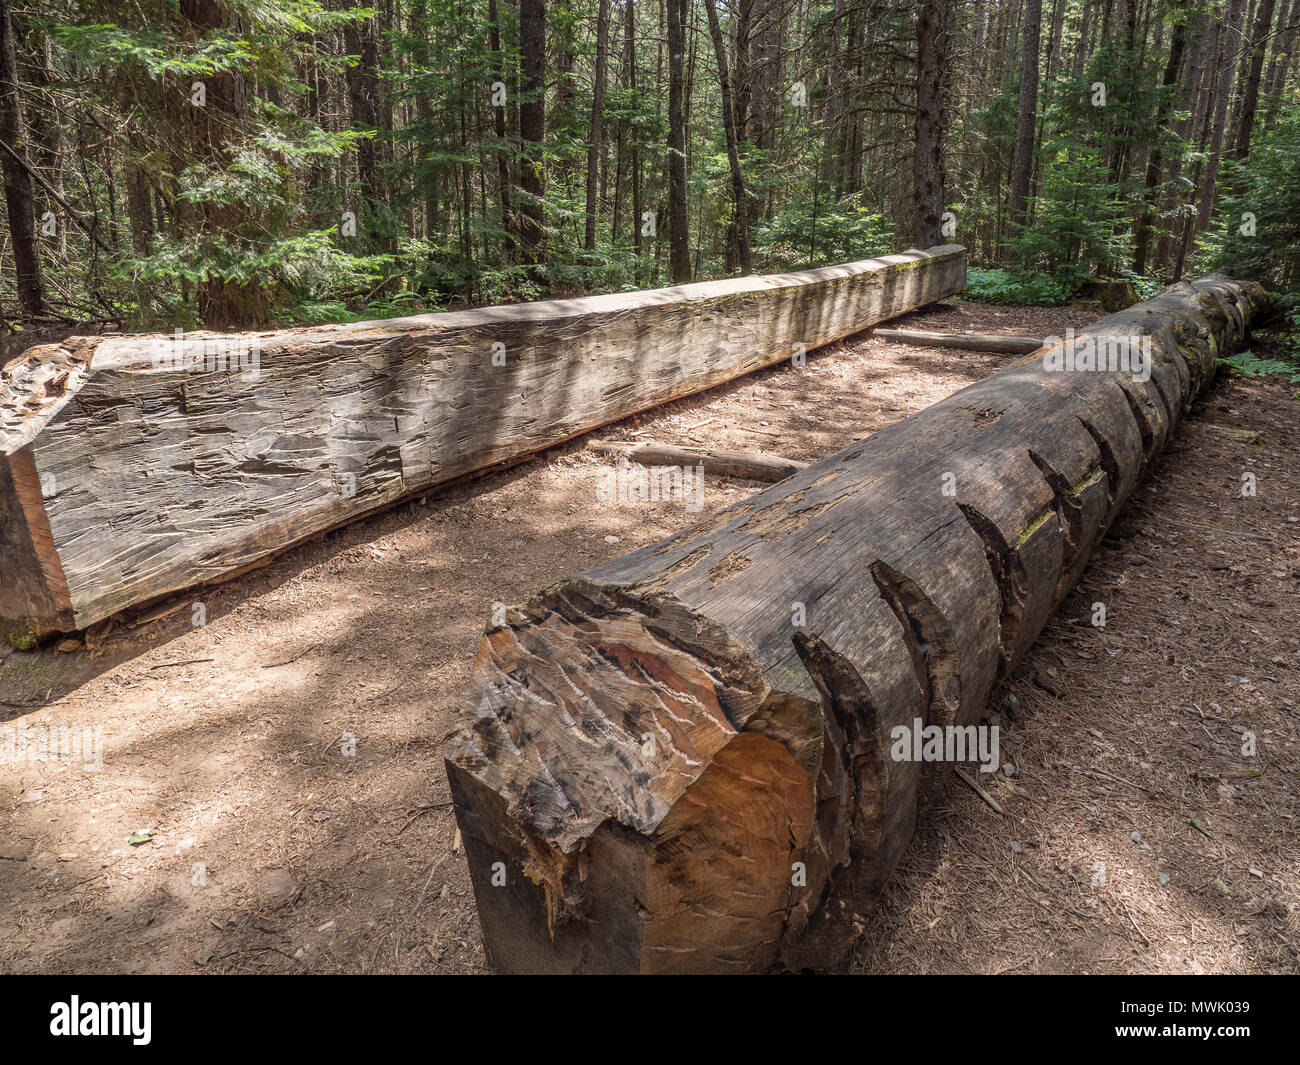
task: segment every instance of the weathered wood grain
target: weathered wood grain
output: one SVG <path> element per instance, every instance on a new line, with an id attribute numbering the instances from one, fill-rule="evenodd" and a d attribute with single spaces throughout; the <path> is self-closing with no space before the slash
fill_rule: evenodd
<path id="1" fill-rule="evenodd" d="M 956 245 L 803 272 L 338 326 L 230 336 L 186 334 L 181 350 L 169 336 L 86 338 L 32 350 L 5 367 L 0 378 L 0 466 L 9 467 L 21 451 L 44 489 L 43 518 L 6 504 L 6 520 L 36 523 L 2 535 L 19 541 L 48 533 L 64 583 L 37 565 L 30 549 L 0 555 L 0 624 L 28 632 L 84 627 L 126 607 L 241 571 L 274 552 L 439 483 L 506 463 L 646 408 L 696 392 L 954 294 L 965 287 L 965 251 Z"/>
<path id="2" fill-rule="evenodd" d="M 889 739 L 898 726 L 977 724 L 992 690 L 1025 653 L 1222 355 L 1238 347 L 1265 298 L 1259 285 L 1210 276 L 1103 319 L 1072 340 L 1042 350 L 666 540 L 551 587 L 486 631 L 464 724 L 447 740 L 447 768 L 491 962 L 508 971 L 729 972 L 839 965 L 913 832 L 919 801 L 941 777 L 933 763 L 894 758 Z M 1122 351 L 1130 338 L 1150 353 L 1150 374 L 1056 368 L 1069 356 Z"/>

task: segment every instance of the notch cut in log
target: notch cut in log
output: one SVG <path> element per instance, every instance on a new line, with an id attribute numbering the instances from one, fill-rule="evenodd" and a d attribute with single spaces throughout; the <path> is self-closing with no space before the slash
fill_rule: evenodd
<path id="1" fill-rule="evenodd" d="M 617 442 L 594 440 L 587 445 L 594 451 L 619 456 L 643 465 L 694 468 L 702 467 L 706 474 L 769 482 L 779 481 L 805 467 L 806 463 L 756 452 L 716 449 L 690 448 L 648 441 L 643 443 Z"/>
<path id="2" fill-rule="evenodd" d="M 510 463 L 610 422 L 776 363 L 959 292 L 965 287 L 965 250 L 951 245 L 803 272 L 708 282 L 665 289 L 263 333 L 81 338 L 30 350 L 0 373 L 0 627 L 23 637 L 85 627 L 123 609 L 245 571 L 279 550 L 449 481 Z"/>
<path id="3" fill-rule="evenodd" d="M 1097 542 L 1213 373 L 1217 358 L 1238 348 L 1265 299 L 1261 286 L 1213 276 L 1169 290 L 1030 356 L 668 539 L 548 588 L 485 633 L 463 725 L 447 740 L 447 769 L 489 958 L 501 971 L 741 972 L 839 967 L 913 832 L 922 798 L 945 779 L 938 764 L 916 757 L 920 728 L 961 729 L 978 724 L 991 691 L 1025 655 L 1055 606 L 1073 587 Z"/>
<path id="4" fill-rule="evenodd" d="M 951 334 L 891 328 L 876 328 L 872 332 L 875 337 L 920 346 L 944 347 L 985 352 L 1009 354 L 1026 354 L 1038 350 L 1045 342 L 1040 338 L 1017 336 L 981 334 Z"/>

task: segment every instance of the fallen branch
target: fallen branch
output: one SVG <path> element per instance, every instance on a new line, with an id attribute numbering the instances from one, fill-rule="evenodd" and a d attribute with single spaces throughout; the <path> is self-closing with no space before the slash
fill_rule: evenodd
<path id="1" fill-rule="evenodd" d="M 197 658 L 195 659 L 172 661 L 156 664 L 149 667 L 152 670 L 182 666 L 196 664 L 210 663 L 216 660 L 210 658 Z"/>
<path id="2" fill-rule="evenodd" d="M 1008 354 L 1028 354 L 1044 346 L 1043 339 L 1031 337 L 976 334 L 951 334 L 890 328 L 875 328 L 872 333 L 875 337 L 914 345 L 940 347 Z"/>
<path id="3" fill-rule="evenodd" d="M 1006 812 L 994 798 L 986 792 L 966 770 L 959 766 L 954 766 L 955 775 L 961 780 L 992 809 L 1000 815 L 1006 816 Z"/>
<path id="4" fill-rule="evenodd" d="M 690 448 L 653 442 L 635 444 L 597 440 L 591 440 L 588 445 L 590 449 L 602 453 L 620 455 L 641 465 L 691 468 L 702 467 L 706 474 L 770 482 L 777 482 L 806 467 L 806 463 L 753 452 L 713 449 Z"/>
<path id="5" fill-rule="evenodd" d="M 27 160 L 1 139 L 0 146 L 28 172 L 51 198 L 63 208 L 69 218 L 102 250 L 111 257 L 116 257 L 117 253 L 97 234 L 92 226 L 81 218 L 62 195 L 50 184 L 40 172 L 30 165 Z"/>

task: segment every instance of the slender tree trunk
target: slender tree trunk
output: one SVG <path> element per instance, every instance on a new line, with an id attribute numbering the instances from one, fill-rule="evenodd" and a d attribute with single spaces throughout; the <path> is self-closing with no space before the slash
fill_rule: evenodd
<path id="1" fill-rule="evenodd" d="M 248 94 L 244 76 L 237 72 L 209 74 L 205 79 L 206 106 L 188 108 L 194 153 L 222 171 L 230 164 L 248 117 Z M 270 319 L 270 294 L 256 281 L 242 283 L 226 277 L 209 275 L 198 286 L 197 299 L 199 316 L 210 329 L 241 328 L 260 324 Z M 201 236 L 210 240 L 236 241 L 245 223 L 243 205 L 207 202 L 198 205 L 197 220 Z M 180 12 L 189 25 L 190 37 L 196 40 L 217 30 L 234 27 L 233 17 L 218 0 L 181 0 Z"/>
<path id="2" fill-rule="evenodd" d="M 1241 107 L 1244 100 L 1244 93 L 1252 51 L 1253 32 L 1257 7 L 1257 0 L 1248 0 L 1243 19 L 1235 29 L 1242 43 L 1237 62 L 1235 90 L 1232 95 L 1232 104 L 1231 119 L 1227 127 L 1234 132 L 1229 139 L 1229 144 L 1236 144 L 1236 133 L 1240 128 Z"/>
<path id="3" fill-rule="evenodd" d="M 131 228 L 132 251 L 138 257 L 147 256 L 154 233 L 151 203 L 151 194 L 147 173 L 137 160 L 136 146 L 132 145 L 132 157 L 126 161 L 126 190 L 128 214 Z"/>
<path id="4" fill-rule="evenodd" d="M 631 144 L 631 157 L 630 161 L 633 205 L 633 242 L 636 258 L 636 277 L 639 283 L 641 277 L 642 241 L 642 205 L 640 138 L 634 124 L 629 132 Z M 633 0 L 623 0 L 626 24 L 625 36 L 626 58 L 625 62 L 627 87 L 633 99 L 637 99 L 636 60 L 636 9 Z"/>
<path id="5" fill-rule="evenodd" d="M 1022 224 L 1026 222 L 1028 198 L 1032 175 L 1034 155 L 1041 32 L 1042 0 L 1026 0 L 1019 91 L 1019 113 L 1011 176 L 1011 190 L 1009 208 L 1009 222 Z"/>
<path id="6" fill-rule="evenodd" d="M 1145 274 L 1155 218 L 1155 204 L 1163 166 L 1163 149 L 1162 140 L 1175 97 L 1175 88 L 1181 73 L 1186 41 L 1186 22 L 1181 18 L 1174 25 L 1170 51 L 1162 81 L 1162 89 L 1154 124 L 1154 142 L 1150 148 L 1140 215 L 1135 238 L 1134 272 L 1139 275 Z"/>
<path id="7" fill-rule="evenodd" d="M 1076 79 L 1082 78 L 1087 59 L 1092 38 L 1090 28 L 1094 8 L 1094 4 L 1084 4 L 1080 24 L 1079 35 L 1075 51 L 1073 74 Z"/>
<path id="8" fill-rule="evenodd" d="M 35 229 L 35 209 L 31 177 L 28 168 L 27 140 L 17 89 L 18 81 L 15 39 L 8 0 L 0 0 L 0 139 L 8 150 L 0 147 L 0 171 L 3 175 L 7 216 L 12 239 L 16 278 L 20 307 L 25 317 L 38 315 L 47 310 Z"/>
<path id="9" fill-rule="evenodd" d="M 839 142 L 840 128 L 839 112 L 844 93 L 842 25 L 846 0 L 834 0 L 834 11 L 831 23 L 830 51 L 828 61 L 831 82 L 827 103 L 823 153 L 824 157 L 822 171 L 823 177 L 838 198 L 843 185 L 840 170 L 842 148 Z"/>
<path id="10" fill-rule="evenodd" d="M 521 251 L 524 263 L 535 265 L 545 262 L 547 240 L 544 200 L 546 189 L 545 154 L 546 127 L 545 96 L 545 0 L 520 0 L 521 99 L 519 106 L 519 135 L 523 154 L 520 185 L 525 197 L 521 210 Z"/>
<path id="11" fill-rule="evenodd" d="M 913 176 L 913 238 L 916 246 L 923 249 L 937 245 L 941 242 L 942 215 L 944 211 L 944 185 L 943 142 L 945 115 L 944 89 L 947 60 L 948 0 L 921 0 L 917 26 L 917 49 L 915 145 Z"/>
<path id="12" fill-rule="evenodd" d="M 497 0 L 488 0 L 489 40 L 489 72 L 494 85 L 492 108 L 495 138 L 497 142 L 496 156 L 503 236 L 503 252 L 507 263 L 513 262 L 518 226 L 515 210 L 508 148 L 506 142 L 507 120 L 507 108 L 498 91 L 504 93 L 508 91 L 501 41 L 501 31 Z"/>
<path id="13" fill-rule="evenodd" d="M 685 92 L 684 59 L 687 0 L 666 0 L 669 61 L 668 148 L 669 223 L 670 231 L 670 275 L 674 284 L 688 283 L 692 278 L 689 243 L 684 102 Z"/>
<path id="14" fill-rule="evenodd" d="M 1236 60 L 1236 41 L 1239 35 L 1234 29 L 1241 25 L 1241 12 L 1244 0 L 1230 0 L 1229 11 L 1223 27 L 1228 31 L 1219 34 L 1225 43 L 1219 68 L 1220 76 L 1216 94 L 1214 122 L 1204 180 L 1201 189 L 1201 198 L 1196 229 L 1203 231 L 1209 226 L 1215 198 L 1217 178 L 1225 137 L 1225 131 L 1232 75 Z"/>
<path id="15" fill-rule="evenodd" d="M 597 22 L 597 50 L 587 163 L 586 188 L 586 222 L 584 248 L 588 251 L 595 251 L 597 211 L 598 171 L 602 156 L 603 110 L 606 87 L 609 26 L 609 0 L 599 0 Z"/>
<path id="16" fill-rule="evenodd" d="M 1246 160 L 1250 153 L 1252 135 L 1258 103 L 1260 84 L 1276 0 L 1260 0 L 1254 30 L 1252 36 L 1248 70 L 1244 88 L 1237 138 L 1233 156 L 1238 160 Z"/>
<path id="17" fill-rule="evenodd" d="M 1267 74 L 1264 90 L 1267 98 L 1264 123 L 1265 133 L 1271 131 L 1275 123 L 1280 105 L 1297 38 L 1297 29 L 1300 25 L 1300 0 L 1292 0 L 1289 6 L 1278 18 L 1279 28 Z"/>
<path id="18" fill-rule="evenodd" d="M 1047 122 L 1047 114 L 1051 107 L 1056 66 L 1060 52 L 1067 4 L 1064 0 L 1054 0 L 1052 21 L 1046 51 L 1045 83 L 1043 87 L 1047 97 L 1038 108 L 1039 115 L 1036 127 L 1036 139 L 1038 145 L 1042 145 Z M 1037 150 L 1034 154 L 1034 163 L 1029 195 L 1031 200 L 1039 195 L 1041 175 L 1041 162 Z M 1026 215 L 1026 222 L 1032 222 L 1034 214 L 1031 206 Z"/>
<path id="19" fill-rule="evenodd" d="M 1202 12 L 1188 36 L 1187 72 L 1184 77 L 1179 109 L 1185 116 L 1177 123 L 1178 150 L 1169 162 L 1162 212 L 1168 226 L 1157 243 L 1154 265 L 1162 274 L 1167 274 L 1177 236 L 1182 231 L 1186 209 L 1181 184 L 1184 162 L 1197 131 L 1197 117 L 1202 109 L 1202 99 L 1207 95 L 1211 74 L 1207 72 L 1206 53 L 1207 17 Z"/>
<path id="20" fill-rule="evenodd" d="M 739 156 L 735 124 L 733 88 L 730 80 L 726 49 L 714 0 L 704 0 L 718 68 L 722 110 L 734 204 L 734 229 L 736 249 L 742 275 L 753 273 L 747 219 L 747 207 L 744 177 Z"/>
<path id="21" fill-rule="evenodd" d="M 358 56 L 358 63 L 347 68 L 346 79 L 348 100 L 354 126 L 373 135 L 356 141 L 358 195 L 362 210 L 361 224 L 372 240 L 387 247 L 391 242 L 387 234 L 388 227 L 381 224 L 379 207 L 385 198 L 380 168 L 380 147 L 375 138 L 382 132 L 380 111 L 378 30 L 376 18 L 361 23 L 351 22 L 345 26 L 345 45 L 349 54 Z"/>

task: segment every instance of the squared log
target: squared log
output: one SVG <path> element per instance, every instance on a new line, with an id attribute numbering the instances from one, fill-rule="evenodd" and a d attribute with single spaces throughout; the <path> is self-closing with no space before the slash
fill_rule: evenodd
<path id="1" fill-rule="evenodd" d="M 786 359 L 959 292 L 965 287 L 965 250 L 950 245 L 802 272 L 709 282 L 665 289 L 262 333 L 84 338 L 32 349 L 0 371 L 0 483 L 5 526 L 0 557 L 0 627 L 24 634 L 83 628 L 128 607 L 242 571 L 293 544 L 455 478 L 506 464 L 612 421 Z"/>

